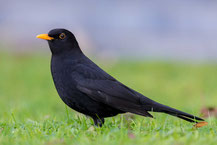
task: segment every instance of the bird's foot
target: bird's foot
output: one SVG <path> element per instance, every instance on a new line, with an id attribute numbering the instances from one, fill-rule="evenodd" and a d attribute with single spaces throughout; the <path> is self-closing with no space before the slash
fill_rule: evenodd
<path id="1" fill-rule="evenodd" d="M 98 119 L 93 119 L 94 121 L 95 126 L 99 127 L 103 127 L 102 126 L 104 123 L 104 118 L 96 118 Z"/>

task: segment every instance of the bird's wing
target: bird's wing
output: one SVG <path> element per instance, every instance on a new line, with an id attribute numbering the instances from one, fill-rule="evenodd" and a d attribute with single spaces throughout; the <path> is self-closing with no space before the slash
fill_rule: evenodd
<path id="1" fill-rule="evenodd" d="M 152 117 L 153 116 L 146 111 L 145 111 L 142 105 L 140 100 L 141 98 L 136 92 L 122 84 L 103 71 L 99 68 L 93 70 L 91 67 L 87 66 L 83 66 L 79 68 L 78 68 L 76 72 L 77 72 L 76 78 L 75 79 L 77 83 L 77 89 L 86 94 L 94 100 L 98 102 L 106 104 L 111 107 L 118 109 L 125 112 L 129 112 L 141 115 L 146 116 Z"/>

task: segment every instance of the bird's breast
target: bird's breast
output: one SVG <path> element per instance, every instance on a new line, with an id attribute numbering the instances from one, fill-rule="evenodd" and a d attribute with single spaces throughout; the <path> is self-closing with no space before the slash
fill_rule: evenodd
<path id="1" fill-rule="evenodd" d="M 54 83 L 58 93 L 62 100 L 66 103 L 69 97 L 72 102 L 76 92 L 75 91 L 76 83 L 74 79 L 72 78 L 71 73 L 72 73 L 71 70 L 70 66 L 63 63 L 62 64 L 60 63 L 52 62 L 51 65 L 51 71 Z"/>

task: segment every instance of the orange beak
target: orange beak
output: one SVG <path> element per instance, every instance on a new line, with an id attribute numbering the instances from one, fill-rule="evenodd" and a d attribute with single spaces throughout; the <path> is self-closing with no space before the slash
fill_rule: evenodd
<path id="1" fill-rule="evenodd" d="M 41 35 L 37 35 L 36 38 L 38 38 L 46 40 L 51 40 L 55 38 L 48 36 L 48 34 L 39 34 Z"/>

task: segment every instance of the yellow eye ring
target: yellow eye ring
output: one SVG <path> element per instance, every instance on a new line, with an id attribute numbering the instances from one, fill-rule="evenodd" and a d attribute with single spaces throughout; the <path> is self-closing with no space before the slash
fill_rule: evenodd
<path id="1" fill-rule="evenodd" d="M 66 37 L 65 33 L 61 33 L 59 36 L 60 39 L 64 39 Z"/>

